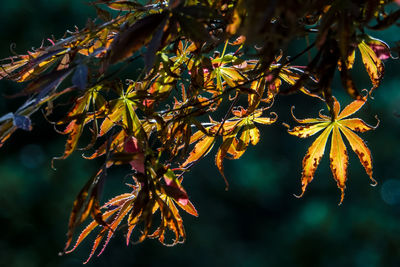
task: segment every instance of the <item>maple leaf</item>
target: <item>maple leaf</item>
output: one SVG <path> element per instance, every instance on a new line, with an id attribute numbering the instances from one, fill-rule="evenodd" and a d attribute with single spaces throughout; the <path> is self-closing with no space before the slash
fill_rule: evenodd
<path id="1" fill-rule="evenodd" d="M 263 109 L 258 109 L 250 115 L 247 115 L 247 110 L 242 108 L 241 109 L 231 111 L 235 116 L 230 119 L 206 128 L 205 131 L 207 131 L 209 135 L 200 130 L 193 134 L 190 139 L 190 144 L 196 143 L 193 149 L 181 167 L 186 168 L 207 155 L 212 149 L 216 141 L 216 135 L 222 135 L 223 139 L 215 158 L 215 163 L 228 188 L 229 186 L 228 182 L 224 174 L 223 161 L 224 158 L 239 159 L 247 149 L 250 143 L 255 146 L 260 140 L 260 132 L 254 123 L 268 125 L 273 124 L 277 119 L 277 113 L 271 113 L 272 117 L 262 117 Z M 239 132 L 241 133 L 239 137 Z"/>
<path id="2" fill-rule="evenodd" d="M 97 256 L 101 255 L 123 220 L 127 217 L 127 231 L 126 240 L 127 246 L 130 242 L 132 233 L 139 223 L 143 222 L 144 228 L 137 241 L 140 242 L 147 238 L 157 238 L 163 245 L 173 245 L 184 242 L 186 235 L 184 229 L 182 218 L 176 206 L 177 205 L 185 211 L 190 214 L 197 217 L 198 213 L 192 203 L 189 201 L 188 196 L 181 184 L 182 179 L 179 179 L 171 169 L 167 169 L 163 176 L 164 184 L 159 181 L 154 181 L 150 184 L 146 184 L 139 180 L 144 178 L 145 174 L 138 174 L 138 179 L 132 177 L 135 183 L 134 185 L 126 184 L 133 189 L 131 193 L 124 193 L 113 198 L 106 203 L 101 207 L 96 207 L 99 216 L 92 216 L 94 219 L 80 234 L 72 248 L 68 249 L 71 243 L 72 237 L 68 239 L 64 252 L 68 254 L 72 252 L 97 228 L 101 228 L 97 234 L 88 258 L 84 263 L 85 264 L 90 260 L 103 240 L 103 246 Z M 154 232 L 150 232 L 153 224 L 152 216 L 159 210 L 161 220 L 160 224 Z M 171 231 L 175 236 L 171 243 L 166 243 L 165 238 L 167 230 Z M 93 211 L 89 208 L 83 207 L 82 213 L 87 217 Z M 77 210 L 71 217 L 71 220 L 81 219 L 84 217 L 76 217 Z M 155 173 L 154 169 L 150 168 L 152 173 Z M 100 214 L 100 209 L 105 211 Z M 92 202 L 97 203 L 95 198 Z"/>
<path id="3" fill-rule="evenodd" d="M 340 205 L 342 203 L 344 196 L 345 183 L 347 179 L 348 156 L 346 146 L 343 141 L 342 133 L 348 141 L 352 149 L 357 155 L 366 172 L 374 183 L 371 185 L 376 185 L 377 181 L 373 178 L 372 161 L 371 152 L 361 138 L 353 132 L 363 132 L 375 129 L 379 124 L 379 119 L 376 126 L 370 126 L 362 120 L 358 118 L 347 118 L 359 110 L 366 103 L 366 97 L 354 101 L 347 106 L 340 112 L 340 103 L 334 98 L 333 118 L 324 115 L 320 113 L 318 118 L 297 119 L 294 115 L 292 106 L 292 116 L 298 123 L 305 124 L 288 130 L 289 134 L 302 138 L 308 137 L 322 131 L 320 135 L 312 144 L 309 148 L 302 162 L 303 167 L 302 178 L 302 193 L 297 197 L 302 197 L 308 184 L 312 181 L 316 170 L 324 153 L 327 141 L 332 132 L 330 155 L 330 166 L 333 176 L 337 183 L 338 187 L 341 191 Z"/>
<path id="4" fill-rule="evenodd" d="M 65 129 L 62 133 L 68 135 L 67 142 L 65 146 L 65 150 L 63 155 L 59 157 L 54 157 L 53 160 L 58 159 L 65 159 L 72 154 L 73 151 L 77 149 L 78 142 L 85 126 L 87 124 L 92 121 L 95 121 L 95 131 L 97 131 L 96 119 L 99 118 L 104 111 L 105 108 L 104 105 L 105 100 L 103 98 L 98 92 L 103 89 L 101 85 L 93 87 L 87 90 L 84 95 L 79 97 L 75 102 L 73 107 L 69 113 L 68 113 L 66 118 L 58 122 L 57 124 L 62 124 L 69 123 Z M 88 112 L 91 107 L 96 108 L 96 106 L 99 106 L 97 112 L 95 109 L 93 113 Z M 97 137 L 97 134 L 93 135 Z"/>

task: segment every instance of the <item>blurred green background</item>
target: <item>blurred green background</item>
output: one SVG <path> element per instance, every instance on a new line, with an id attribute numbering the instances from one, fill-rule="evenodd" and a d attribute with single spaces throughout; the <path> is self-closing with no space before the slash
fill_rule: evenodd
<path id="1" fill-rule="evenodd" d="M 223 181 L 214 165 L 212 153 L 185 177 L 184 185 L 200 215 L 198 219 L 182 212 L 187 234 L 187 243 L 170 248 L 162 246 L 158 241 L 149 240 L 137 245 L 125 246 L 123 232 L 118 232 L 101 257 L 91 259 L 90 266 L 256 266 L 400 266 L 400 162 L 399 141 L 400 119 L 399 61 L 387 60 L 386 75 L 381 87 L 374 94 L 375 100 L 369 102 L 359 115 L 371 124 L 375 123 L 374 115 L 378 114 L 382 124 L 377 130 L 362 134 L 374 156 L 374 176 L 379 182 L 378 186 L 371 188 L 369 179 L 354 153 L 349 151 L 350 163 L 345 201 L 338 207 L 340 195 L 329 169 L 328 156 L 324 157 L 304 197 L 297 200 L 292 193 L 300 193 L 301 161 L 312 139 L 300 140 L 287 134 L 281 122 L 294 124 L 290 116 L 290 106 L 295 105 L 298 118 L 316 114 L 323 106 L 316 101 L 302 95 L 279 97 L 272 109 L 280 115 L 276 125 L 261 127 L 262 141 L 255 147 L 250 147 L 241 160 L 225 162 L 226 173 L 230 183 L 230 190 L 226 193 Z M 64 245 L 68 218 L 72 203 L 79 190 L 98 167 L 99 162 L 83 160 L 77 152 L 67 160 L 56 162 L 57 172 L 50 168 L 50 159 L 63 153 L 65 138 L 55 133 L 39 113 L 34 118 L 35 125 L 32 132 L 18 131 L 0 151 L 0 266 L 79 266 L 88 256 L 91 246 L 89 240 L 79 247 L 76 252 L 65 256 L 58 256 Z M 83 27 L 88 17 L 95 17 L 95 12 L 82 0 L 2 0 L 0 11 L 0 58 L 11 56 L 10 43 L 16 43 L 16 53 L 23 53 L 32 47 L 39 47 L 42 41 L 53 34 L 58 38 L 75 25 Z M 124 190 L 122 173 L 115 172 L 107 181 L 103 201 Z M 0 98 L 0 114 L 15 110 L 22 100 Z M 391 45 L 398 40 L 399 30 L 394 28 L 384 33 L 373 33 L 374 37 L 382 38 Z M 359 88 L 369 88 L 369 78 L 359 63 L 356 72 Z M 1 94 L 14 93 L 19 87 L 6 81 L 0 81 Z M 350 100 L 337 82 L 334 92 L 346 105 Z"/>

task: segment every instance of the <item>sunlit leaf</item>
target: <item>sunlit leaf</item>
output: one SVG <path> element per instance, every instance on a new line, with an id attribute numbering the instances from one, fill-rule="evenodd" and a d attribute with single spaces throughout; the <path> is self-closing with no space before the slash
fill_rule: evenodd
<path id="1" fill-rule="evenodd" d="M 330 165 L 334 179 L 336 180 L 337 184 L 341 191 L 340 204 L 343 201 L 345 185 L 347 178 L 348 157 L 346 147 L 341 136 L 342 132 L 349 142 L 352 150 L 356 153 L 370 178 L 375 184 L 376 182 L 372 176 L 372 161 L 371 154 L 362 139 L 351 131 L 364 132 L 376 128 L 378 125 L 374 127 L 367 124 L 359 118 L 353 118 L 345 119 L 360 109 L 366 102 L 365 98 L 359 99 L 354 101 L 347 106 L 340 113 L 340 103 L 334 98 L 333 118 L 325 117 L 320 114 L 320 118 L 299 120 L 294 117 L 299 123 L 305 123 L 307 125 L 297 126 L 287 131 L 291 134 L 300 137 L 307 137 L 315 134 L 323 130 L 319 137 L 313 143 L 308 150 L 303 160 L 302 185 L 302 191 L 299 197 L 303 195 L 307 186 L 312 180 L 323 155 L 325 151 L 326 142 L 333 131 L 331 142 L 330 155 Z"/>
<path id="2" fill-rule="evenodd" d="M 361 41 L 358 45 L 358 47 L 361 53 L 362 59 L 363 62 L 369 76 L 373 85 L 373 89 L 379 86 L 380 83 L 383 77 L 384 71 L 384 66 L 380 58 L 376 55 L 374 51 L 365 41 Z"/>
<path id="3" fill-rule="evenodd" d="M 102 189 L 105 177 L 104 170 L 102 169 L 89 180 L 79 193 L 74 202 L 68 225 L 67 242 L 64 250 L 66 251 L 69 247 L 71 243 L 74 232 L 77 226 L 87 219 L 88 216 L 91 215 L 97 224 L 105 226 L 106 224 L 104 221 L 100 211 L 99 199 L 99 195 Z"/>
<path id="4" fill-rule="evenodd" d="M 192 163 L 197 161 L 201 158 L 207 155 L 210 151 L 215 141 L 215 137 L 211 136 L 205 136 L 197 142 L 194 148 L 184 163 L 182 163 L 182 167 L 184 167 Z"/>
<path id="5" fill-rule="evenodd" d="M 223 161 L 241 158 L 252 146 L 260 143 L 265 126 L 275 123 L 278 117 L 273 111 L 266 115 L 265 111 L 274 106 L 282 95 L 302 92 L 304 97 L 315 97 L 327 103 L 329 116 L 320 113 L 316 118 L 296 119 L 300 125 L 288 130 L 289 134 L 302 138 L 317 136 L 303 159 L 302 195 L 313 178 L 326 148 L 326 143 L 330 143 L 330 165 L 333 176 L 341 192 L 342 203 L 347 179 L 348 155 L 345 142 L 351 145 L 373 183 L 371 153 L 362 139 L 354 133 L 368 131 L 376 128 L 357 118 L 350 117 L 365 104 L 366 98 L 359 93 L 353 76 L 356 50 L 360 50 L 362 61 L 373 84 L 372 89 L 378 87 L 383 77 L 384 68 L 383 61 L 392 58 L 389 46 L 384 42 L 365 34 L 367 28 L 377 30 L 396 24 L 400 13 L 387 8 L 390 2 L 370 0 L 363 4 L 346 1 L 313 1 L 288 3 L 284 1 L 225 1 L 195 0 L 147 1 L 97 0 L 89 4 L 97 11 L 97 19 L 88 19 L 85 26 L 71 28 L 59 39 L 53 36 L 24 54 L 18 55 L 14 46 L 10 46 L 13 56 L 0 61 L 0 78 L 22 83 L 29 82 L 22 90 L 13 95 L 27 98 L 19 108 L 0 117 L 0 148 L 17 129 L 30 130 L 35 126 L 35 112 L 41 111 L 57 132 L 67 135 L 64 154 L 56 159 L 65 159 L 77 150 L 91 150 L 84 158 L 102 160 L 103 164 L 99 172 L 86 183 L 75 200 L 70 217 L 67 236 L 66 253 L 73 251 L 93 233 L 92 248 L 86 263 L 95 255 L 101 255 L 118 229 L 126 230 L 126 243 L 139 242 L 151 237 L 166 245 L 173 245 L 184 242 L 186 235 L 180 209 L 194 216 L 198 214 L 182 184 L 183 177 L 216 146 L 215 163 L 228 188 Z M 129 175 L 134 184 L 126 184 L 131 192 L 118 195 L 100 207 L 101 189 L 107 173 L 111 167 L 125 169 L 129 174 L 120 178 L 124 183 Z M 338 68 L 343 88 L 355 100 L 340 112 L 340 105 L 333 96 L 332 84 Z M 70 248 L 75 231 L 89 216 L 93 219 Z M 277 142 L 275 136 L 266 134 L 265 143 Z M 298 46 L 295 50 L 287 48 L 295 39 Z M 90 143 L 81 149 L 79 145 L 89 137 Z M 372 20 L 376 21 L 375 26 L 369 26 Z M 309 62 L 304 67 L 300 62 Z"/>
<path id="6" fill-rule="evenodd" d="M 330 167 L 332 171 L 333 176 L 337 183 L 337 185 L 341 191 L 341 197 L 340 202 L 344 201 L 343 200 L 344 194 L 345 184 L 347 177 L 348 158 L 347 151 L 346 147 L 342 139 L 339 128 L 336 124 L 333 128 L 333 132 L 331 141 L 330 160 Z"/>
<path id="7" fill-rule="evenodd" d="M 143 7 L 140 3 L 132 1 L 128 1 L 120 0 L 118 1 L 114 1 L 110 3 L 107 3 L 107 6 L 112 9 L 117 10 L 124 11 L 128 11 L 141 10 Z"/>

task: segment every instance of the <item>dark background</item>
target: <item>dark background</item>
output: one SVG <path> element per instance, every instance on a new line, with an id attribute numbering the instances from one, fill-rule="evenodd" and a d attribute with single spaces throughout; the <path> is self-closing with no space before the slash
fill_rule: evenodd
<path id="1" fill-rule="evenodd" d="M 301 117 L 316 115 L 323 106 L 315 100 L 301 95 L 279 97 L 271 110 L 279 113 L 279 120 L 275 125 L 260 127 L 262 138 L 257 147 L 250 147 L 241 160 L 225 162 L 226 173 L 231 185 L 229 191 L 225 192 L 223 181 L 214 165 L 212 153 L 185 176 L 184 185 L 201 216 L 195 219 L 182 211 L 187 237 L 187 243 L 170 248 L 165 247 L 155 240 L 149 240 L 137 245 L 125 247 L 123 232 L 118 232 L 101 257 L 92 259 L 88 266 L 160 266 L 400 266 L 400 161 L 399 142 L 400 114 L 399 61 L 388 60 L 385 79 L 373 97 L 358 115 L 371 124 L 375 123 L 374 115 L 378 114 L 382 124 L 377 130 L 362 134 L 374 156 L 374 176 L 379 182 L 378 186 L 371 188 L 369 179 L 354 153 L 349 151 L 350 161 L 346 195 L 343 205 L 338 206 L 340 194 L 330 172 L 328 158 L 324 157 L 303 199 L 294 198 L 292 193 L 300 193 L 301 161 L 313 138 L 302 140 L 287 134 L 282 122 L 294 124 L 290 116 L 290 106 L 296 105 L 296 116 Z M 64 245 L 69 213 L 76 194 L 98 167 L 98 163 L 82 159 L 79 151 L 65 161 L 56 161 L 57 172 L 50 168 L 51 157 L 62 155 L 66 138 L 55 133 L 39 114 L 33 118 L 35 123 L 33 132 L 17 131 L 0 151 L 0 266 L 79 266 L 87 258 L 92 244 L 87 240 L 73 254 L 58 256 Z M 75 25 L 82 29 L 88 16 L 95 17 L 95 12 L 81 0 L 36 1 L 24 0 L 2 0 L 0 11 L 0 58 L 10 56 L 10 43 L 16 43 L 16 53 L 24 53 L 33 46 L 39 47 L 42 41 L 53 34 L 58 38 Z M 113 195 L 128 191 L 122 182 L 124 173 L 115 171 L 107 181 L 104 201 Z M 360 88 L 370 88 L 370 83 L 366 73 L 359 61 L 354 71 Z M 391 45 L 398 41 L 399 29 L 393 28 L 384 33 L 372 33 L 374 37 L 382 38 Z M 9 100 L 0 98 L 0 114 L 15 110 L 22 99 Z M 5 81 L 0 81 L 1 94 L 9 94 L 18 90 L 19 85 Z M 333 90 L 344 105 L 351 101 L 337 82 Z"/>

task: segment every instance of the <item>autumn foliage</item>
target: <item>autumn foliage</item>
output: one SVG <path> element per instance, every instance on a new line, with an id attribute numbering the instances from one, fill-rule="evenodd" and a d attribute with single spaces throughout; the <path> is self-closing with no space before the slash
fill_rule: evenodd
<path id="1" fill-rule="evenodd" d="M 104 164 L 86 183 L 75 199 L 69 221 L 65 253 L 71 253 L 91 233 L 97 231 L 93 247 L 88 260 L 98 251 L 99 256 L 119 227 L 127 230 L 126 243 L 142 241 L 147 238 L 157 238 L 162 244 L 173 245 L 183 242 L 186 237 L 180 210 L 198 217 L 197 212 L 182 184 L 183 178 L 207 154 L 214 152 L 216 165 L 228 188 L 229 184 L 223 166 L 224 159 L 239 159 L 251 144 L 257 145 L 266 126 L 277 124 L 278 116 L 273 110 L 274 103 L 282 94 L 306 94 L 312 103 L 326 102 L 326 113 L 316 118 L 298 119 L 293 117 L 300 125 L 288 129 L 289 134 L 302 138 L 320 134 L 311 145 L 303 160 L 302 195 L 313 178 L 330 136 L 330 168 L 341 193 L 340 204 L 343 200 L 348 164 L 348 152 L 342 136 L 346 138 L 374 185 L 371 153 L 363 141 L 355 132 L 365 132 L 376 128 L 355 117 L 350 117 L 364 105 L 379 86 L 384 74 L 384 61 L 393 58 L 389 46 L 384 42 L 370 36 L 365 32 L 383 30 L 399 22 L 400 9 L 389 1 L 265 1 L 191 0 L 151 1 L 145 4 L 133 1 L 98 0 L 92 3 L 99 16 L 94 20 L 89 20 L 84 28 L 69 31 L 60 39 L 48 39 L 40 47 L 25 54 L 12 56 L 1 61 L 0 78 L 26 84 L 25 88 L 13 97 L 26 97 L 26 102 L 14 112 L 0 116 L 0 147 L 17 129 L 32 130 L 31 115 L 41 111 L 48 121 L 67 139 L 64 153 L 52 161 L 66 158 L 83 145 L 80 137 L 90 136 L 90 143 L 84 147 L 86 159 L 102 158 Z M 126 192 L 118 195 L 101 205 L 99 201 L 109 167 L 127 164 L 132 170 Z M 356 60 L 362 62 L 371 81 L 371 88 L 360 90 L 352 79 L 352 68 Z M 339 74 L 344 90 L 354 100 L 341 111 L 331 86 L 335 73 Z M 290 55 L 288 46 L 300 38 L 308 42 L 298 54 Z M 141 66 L 141 73 L 126 79 L 120 78 L 124 70 L 131 70 L 133 64 Z M 89 218 L 93 218 L 72 245 L 77 227 Z M 308 57 L 308 64 L 300 65 L 296 62 Z M 172 232 L 172 240 L 167 238 L 167 231 Z M 67 104 L 69 111 L 62 110 Z"/>

